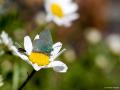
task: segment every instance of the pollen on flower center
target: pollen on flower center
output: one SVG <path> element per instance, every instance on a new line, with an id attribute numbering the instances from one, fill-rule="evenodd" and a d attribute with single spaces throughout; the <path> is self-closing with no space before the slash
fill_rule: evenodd
<path id="1" fill-rule="evenodd" d="M 62 16 L 63 18 L 63 11 L 61 7 L 59 7 L 61 6 L 55 3 L 54 2 L 51 6 L 51 10 L 52 14 L 57 16 L 61 18 Z"/>
<path id="2" fill-rule="evenodd" d="M 32 63 L 35 63 L 39 65 L 39 66 L 43 66 L 48 65 L 50 61 L 49 60 L 49 56 L 45 55 L 46 54 L 36 52 L 32 52 L 30 56 L 29 54 L 29 58 Z"/>

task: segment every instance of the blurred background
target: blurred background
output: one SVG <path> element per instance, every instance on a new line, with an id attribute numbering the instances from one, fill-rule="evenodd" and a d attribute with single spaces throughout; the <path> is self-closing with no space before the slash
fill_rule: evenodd
<path id="1" fill-rule="evenodd" d="M 74 22 L 71 27 L 62 27 L 58 26 L 53 23 L 49 23 L 49 25 L 46 25 L 45 16 L 45 12 L 44 7 L 43 0 L 0 0 L 0 32 L 6 31 L 11 38 L 12 38 L 13 42 L 19 42 L 23 44 L 23 39 L 25 35 L 30 35 L 33 39 L 36 34 L 39 33 L 46 28 L 50 28 L 53 38 L 54 42 L 60 41 L 63 43 L 63 47 L 67 49 L 65 53 L 60 56 L 60 60 L 61 60 L 67 64 L 69 68 L 67 72 L 63 74 L 55 72 L 51 69 L 43 69 L 37 72 L 28 83 L 23 90 L 105 90 L 109 89 L 112 90 L 120 89 L 120 32 L 120 4 L 120 0 L 74 0 L 79 6 L 78 14 L 80 14 L 80 18 Z M 20 86 L 26 79 L 31 72 L 33 68 L 18 57 L 11 54 L 9 50 L 3 48 L 3 45 L 0 45 L 0 90 L 17 90 Z"/>

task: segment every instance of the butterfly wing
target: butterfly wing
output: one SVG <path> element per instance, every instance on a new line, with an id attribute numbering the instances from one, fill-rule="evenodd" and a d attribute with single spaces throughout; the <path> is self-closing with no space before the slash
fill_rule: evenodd
<path id="1" fill-rule="evenodd" d="M 33 51 L 46 53 L 49 54 L 51 54 L 49 53 L 53 50 L 52 47 L 53 43 L 50 31 L 49 30 L 46 30 L 42 31 L 39 35 L 39 39 L 35 39 L 33 42 Z"/>

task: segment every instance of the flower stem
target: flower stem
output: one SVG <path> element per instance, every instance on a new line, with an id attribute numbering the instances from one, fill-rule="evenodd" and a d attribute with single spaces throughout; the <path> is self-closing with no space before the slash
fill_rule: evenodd
<path id="1" fill-rule="evenodd" d="M 22 90 L 23 88 L 33 76 L 34 75 L 36 71 L 34 70 L 33 70 L 26 80 L 20 87 L 18 90 Z"/>

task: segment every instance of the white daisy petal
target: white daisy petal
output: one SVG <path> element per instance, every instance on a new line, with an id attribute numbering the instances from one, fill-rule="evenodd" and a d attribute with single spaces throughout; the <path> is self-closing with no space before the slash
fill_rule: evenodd
<path id="1" fill-rule="evenodd" d="M 39 35 L 37 34 L 34 39 L 34 40 L 39 39 Z"/>
<path id="2" fill-rule="evenodd" d="M 38 71 L 42 68 L 36 64 L 31 64 L 36 71 Z"/>
<path id="3" fill-rule="evenodd" d="M 31 53 L 33 48 L 32 43 L 32 42 L 29 36 L 25 36 L 24 39 L 24 47 L 27 52 L 28 55 L 30 55 L 30 53 Z"/>
<path id="4" fill-rule="evenodd" d="M 1 35 L 1 38 L 4 44 L 8 45 L 9 43 L 9 41 L 8 38 L 9 40 L 8 35 L 7 33 L 3 31 Z"/>
<path id="5" fill-rule="evenodd" d="M 63 49 L 63 50 L 59 52 L 59 53 L 54 56 L 53 55 L 53 60 L 57 58 L 59 56 L 65 51 L 67 50 L 65 49 Z"/>
<path id="6" fill-rule="evenodd" d="M 65 27 L 69 27 L 73 24 L 71 22 L 67 21 L 63 24 Z"/>
<path id="7" fill-rule="evenodd" d="M 61 19 L 55 16 L 52 18 L 55 23 L 59 26 L 65 25 L 63 24 L 65 23 L 62 18 Z"/>
<path id="8" fill-rule="evenodd" d="M 53 52 L 52 50 L 51 54 L 54 55 L 58 54 L 60 50 L 62 47 L 62 43 L 60 42 L 58 42 L 54 44 L 53 47 Z"/>
<path id="9" fill-rule="evenodd" d="M 19 52 L 18 53 L 18 49 L 14 46 L 13 46 L 10 48 L 14 51 L 12 52 L 16 54 L 15 55 L 19 56 L 21 59 L 30 64 L 28 57 L 26 55 L 22 54 Z"/>
<path id="10" fill-rule="evenodd" d="M 9 47 L 13 45 L 13 41 L 12 40 L 5 31 L 2 31 L 2 34 L 0 35 L 1 39 L 2 42 Z"/>
<path id="11" fill-rule="evenodd" d="M 74 20 L 78 19 L 80 16 L 77 14 L 73 14 L 69 15 L 65 18 L 63 19 L 67 22 L 72 22 Z"/>
<path id="12" fill-rule="evenodd" d="M 72 21 L 78 19 L 79 17 L 79 15 L 77 14 L 70 14 L 72 15 L 67 15 L 67 16 L 63 18 L 63 21 L 61 25 L 63 25 L 67 27 L 70 27 L 72 25 Z"/>
<path id="13" fill-rule="evenodd" d="M 53 47 L 53 51 L 51 53 L 50 57 L 50 61 L 53 61 L 56 57 L 62 47 L 62 43 L 60 42 L 58 42 L 54 44 Z"/>
<path id="14" fill-rule="evenodd" d="M 54 61 L 50 63 L 49 67 L 53 67 L 53 69 L 54 71 L 63 73 L 67 71 L 68 68 L 67 65 L 60 61 Z"/>
<path id="15" fill-rule="evenodd" d="M 63 7 L 65 15 L 71 14 L 78 10 L 78 5 L 74 3 L 71 4 L 71 3 L 67 6 L 65 6 Z M 72 7 L 69 7 L 70 6 Z"/>

